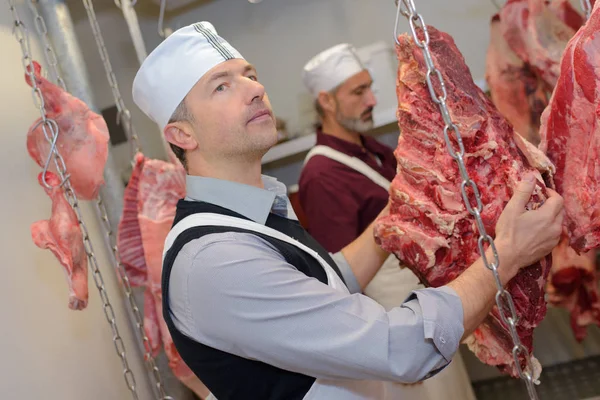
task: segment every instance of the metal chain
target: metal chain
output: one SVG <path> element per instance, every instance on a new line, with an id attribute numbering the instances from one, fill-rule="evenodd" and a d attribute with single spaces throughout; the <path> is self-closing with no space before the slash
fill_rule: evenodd
<path id="1" fill-rule="evenodd" d="M 151 345 L 144 329 L 143 318 L 133 296 L 132 288 L 123 263 L 121 262 L 120 253 L 116 244 L 112 228 L 104 204 L 99 198 L 96 204 L 96 210 L 101 216 L 102 223 L 106 241 L 112 251 L 111 255 L 114 265 L 116 265 L 116 271 L 121 281 L 128 301 L 128 305 L 134 317 L 139 336 L 143 343 L 144 359 L 148 369 L 153 375 L 155 387 L 158 392 L 160 400 L 173 400 L 173 397 L 167 395 L 159 370 L 153 357 L 151 351 Z"/>
<path id="2" fill-rule="evenodd" d="M 592 10 L 592 8 L 590 0 L 580 0 L 581 6 L 585 16 L 585 18 L 587 21 L 590 17 Z"/>
<path id="3" fill-rule="evenodd" d="M 28 2 L 30 10 L 34 15 L 34 21 L 36 29 L 44 47 L 44 54 L 52 76 L 52 80 L 58 84 L 62 89 L 66 91 L 66 85 L 58 71 L 58 62 L 53 47 L 50 42 L 45 22 L 39 13 L 34 3 L 34 0 L 29 0 Z"/>
<path id="4" fill-rule="evenodd" d="M 498 272 L 499 262 L 498 254 L 492 237 L 488 235 L 481 217 L 483 206 L 477 185 L 469 176 L 464 161 L 465 149 L 458 126 L 453 122 L 446 103 L 447 95 L 445 83 L 441 73 L 434 64 L 429 47 L 429 34 L 421 14 L 416 11 L 414 0 L 403 0 L 397 3 L 398 7 L 397 14 L 401 13 L 408 18 L 413 39 L 415 43 L 422 51 L 427 68 L 426 82 L 432 99 L 438 106 L 445 124 L 444 137 L 450 156 L 456 161 L 462 178 L 461 191 L 462 197 L 468 211 L 475 219 L 479 233 L 478 248 L 484 264 L 493 274 L 497 288 L 496 302 L 501 318 L 508 327 L 514 344 L 512 352 L 515 364 L 519 375 L 525 382 L 531 399 L 537 400 L 538 398 L 533 380 L 533 369 L 528 351 L 521 342 L 517 332 L 516 326 L 518 319 L 513 300 L 509 292 L 504 289 Z M 486 243 L 491 247 L 493 255 L 493 261 L 488 260 L 484 247 Z M 458 146 L 458 150 L 456 150 L 450 138 L 450 131 L 454 132 Z M 472 189 L 475 205 L 473 206 L 466 189 Z M 526 370 L 521 369 L 520 356 L 526 360 Z M 432 77 L 437 78 L 439 85 L 439 92 L 434 87 Z M 418 38 L 417 29 L 421 29 L 423 40 Z M 395 30 L 397 42 L 397 23 Z M 508 310 L 509 316 L 505 315 Z"/>
<path id="5" fill-rule="evenodd" d="M 118 112 L 118 120 L 124 122 L 124 130 L 131 145 L 131 157 L 132 163 L 136 153 L 142 150 L 140 145 L 138 136 L 132 124 L 131 114 L 124 102 L 119 89 L 116 77 L 114 73 L 109 59 L 108 52 L 106 48 L 91 0 L 83 0 L 96 43 L 104 66 L 109 84 L 111 88 Z"/>
<path id="6" fill-rule="evenodd" d="M 23 56 L 22 61 L 23 66 L 30 79 L 33 88 L 34 102 L 40 111 L 42 128 L 46 138 L 52 145 L 51 150 L 54 155 L 55 165 L 63 186 L 66 197 L 77 216 L 79 225 L 82 231 L 85 250 L 91 265 L 94 281 L 99 292 L 105 316 L 111 327 L 115 349 L 122 363 L 124 379 L 134 399 L 138 399 L 135 377 L 129 366 L 124 343 L 119 332 L 113 307 L 109 300 L 102 275 L 99 269 L 98 264 L 86 225 L 83 220 L 77 197 L 71 187 L 66 170 L 64 162 L 55 145 L 59 132 L 58 125 L 53 119 L 47 118 L 44 101 L 39 88 L 36 83 L 32 61 L 28 32 L 23 22 L 18 15 L 13 0 L 7 0 L 15 23 L 14 32 L 21 47 Z M 44 183 L 48 186 L 44 178 Z"/>
<path id="7" fill-rule="evenodd" d="M 153 375 L 155 385 L 161 400 L 172 400 L 174 399 L 166 394 L 164 385 L 159 370 L 151 353 L 151 348 L 149 340 L 144 330 L 143 319 L 142 315 L 135 301 L 129 279 L 120 258 L 120 254 L 117 247 L 114 243 L 116 243 L 104 203 L 99 197 L 96 203 L 96 210 L 100 215 L 106 242 L 111 249 L 112 260 L 128 301 L 128 306 L 135 320 L 138 336 L 143 342 L 144 359 L 148 369 Z M 38 12 L 33 0 L 29 0 L 30 9 L 34 14 L 37 30 L 44 43 L 46 56 L 51 55 L 50 59 L 46 58 L 51 68 L 54 75 L 54 80 L 61 86 L 63 90 L 67 91 L 66 85 L 59 72 L 57 60 L 52 46 L 47 35 L 47 31 L 44 19 Z M 56 141 L 58 137 L 58 128 L 55 122 L 50 120 L 56 129 L 57 133 L 52 142 L 51 153 L 54 152 Z M 52 154 L 50 154 L 45 166 L 43 179 L 45 183 L 45 172 L 47 171 Z M 59 155 L 62 171 L 67 169 L 61 156 Z M 40 92 L 38 99 L 41 99 L 43 110 L 43 99 Z M 47 188 L 51 187 L 46 182 Z M 40 89 L 36 88 L 36 94 Z"/>

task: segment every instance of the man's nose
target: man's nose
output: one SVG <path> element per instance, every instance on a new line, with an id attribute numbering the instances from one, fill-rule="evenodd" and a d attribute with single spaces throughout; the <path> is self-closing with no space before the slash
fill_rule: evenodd
<path id="1" fill-rule="evenodd" d="M 248 79 L 248 98 L 250 103 L 254 102 L 255 101 L 262 101 L 265 95 L 265 88 L 262 84 L 257 81 L 252 80 Z"/>
<path id="2" fill-rule="evenodd" d="M 365 105 L 368 107 L 375 107 L 377 104 L 377 100 L 371 88 L 369 88 L 366 93 L 365 101 Z"/>

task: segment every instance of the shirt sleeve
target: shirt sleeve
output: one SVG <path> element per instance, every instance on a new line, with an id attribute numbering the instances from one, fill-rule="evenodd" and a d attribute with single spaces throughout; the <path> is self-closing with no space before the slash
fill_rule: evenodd
<path id="1" fill-rule="evenodd" d="M 340 271 L 348 289 L 350 293 L 362 293 L 362 290 L 354 273 L 350 265 L 341 251 L 334 254 L 330 254 L 332 258 L 338 267 Z"/>
<path id="2" fill-rule="evenodd" d="M 183 291 L 180 296 L 188 302 L 177 319 L 187 319 L 189 333 L 193 339 L 212 347 L 246 358 L 258 360 L 283 369 L 325 379 L 371 379 L 411 383 L 428 378 L 447 365 L 457 350 L 463 331 L 463 312 L 460 299 L 451 288 L 416 290 L 402 305 L 387 312 L 382 306 L 366 296 L 341 292 L 305 275 L 286 262 L 279 252 L 268 243 L 255 235 L 242 233 L 228 233 L 207 235 L 186 245 L 176 259 L 172 273 L 180 277 L 171 283 L 170 292 Z M 176 281 L 184 283 L 179 288 Z"/>
<path id="3" fill-rule="evenodd" d="M 340 184 L 333 179 L 321 176 L 302 183 L 299 189 L 299 195 L 302 208 L 308 221 L 309 232 L 327 251 L 336 252 L 340 250 L 359 236 L 359 214 L 360 204 L 349 195 L 342 195 L 349 192 L 347 188 L 336 187 Z"/>

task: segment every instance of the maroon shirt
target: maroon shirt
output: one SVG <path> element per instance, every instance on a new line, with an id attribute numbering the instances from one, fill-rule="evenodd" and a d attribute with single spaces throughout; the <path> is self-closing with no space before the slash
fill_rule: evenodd
<path id="1" fill-rule="evenodd" d="M 315 155 L 307 162 L 302 171 L 299 182 L 299 198 L 301 207 L 308 221 L 308 232 L 330 252 L 337 252 L 358 237 L 378 215 L 387 204 L 389 195 L 387 191 L 359 172 L 338 162 L 321 155 Z M 325 134 L 317 130 L 317 144 L 330 147 L 347 155 L 357 157 L 391 182 L 396 172 L 396 161 L 392 149 L 367 136 L 361 136 L 364 147 Z M 378 157 L 381 162 L 381 166 L 368 154 L 366 150 Z"/>

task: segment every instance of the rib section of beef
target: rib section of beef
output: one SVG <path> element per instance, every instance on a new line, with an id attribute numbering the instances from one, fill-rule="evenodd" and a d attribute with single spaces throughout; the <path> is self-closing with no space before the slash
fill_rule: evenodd
<path id="1" fill-rule="evenodd" d="M 209 392 L 202 382 L 197 378 L 185 363 L 177 351 L 163 317 L 161 284 L 162 266 L 162 253 L 165 240 L 174 220 L 177 201 L 185 196 L 185 170 L 177 160 L 173 159 L 173 163 L 147 158 L 139 152 L 135 157 L 135 164 L 124 194 L 124 206 L 118 232 L 118 245 L 121 252 L 121 260 L 133 285 L 145 287 L 144 298 L 144 329 L 149 342 L 149 350 L 155 357 L 163 347 L 171 369 L 176 377 L 201 398 L 205 398 Z"/>
<path id="2" fill-rule="evenodd" d="M 400 35 L 397 50 L 399 65 L 397 92 L 399 108 L 397 114 L 401 134 L 395 154 L 398 161 L 398 172 L 392 183 L 390 194 L 392 202 L 390 215 L 378 220 L 375 229 L 377 239 L 384 249 L 392 252 L 428 286 L 439 287 L 451 282 L 479 258 L 477 241 L 478 236 L 474 219 L 467 211 L 461 196 L 461 179 L 456 163 L 449 155 L 443 136 L 444 124 L 437 106 L 431 99 L 426 83 L 426 69 L 422 53 L 409 35 Z M 468 172 L 479 188 L 483 204 L 482 218 L 487 232 L 494 236 L 496 222 L 522 176 L 529 171 L 536 173 L 540 181 L 527 208 L 535 209 L 545 198 L 545 187 L 539 173 L 529 165 L 515 143 L 511 126 L 498 112 L 486 96 L 474 83 L 464 59 L 450 36 L 429 26 L 431 55 L 445 80 L 448 96 L 446 101 L 453 120 L 459 126 L 465 147 L 465 161 Z M 523 344 L 532 352 L 533 330 L 545 316 L 544 286 L 550 266 L 550 258 L 546 258 L 537 263 L 525 268 L 507 284 L 519 315 L 517 330 Z M 467 341 L 470 348 L 483 363 L 497 366 L 514 377 L 518 374 L 513 359 L 511 337 L 495 306 L 493 311 Z M 536 359 L 532 357 L 537 376 L 541 369 Z"/>
<path id="3" fill-rule="evenodd" d="M 596 4 L 589 20 L 568 43 L 560 65 L 560 76 L 548 106 L 542 116 L 540 149 L 545 152 L 555 165 L 554 183 L 558 192 L 564 197 L 567 220 L 566 224 L 570 239 L 571 246 L 578 252 L 585 252 L 600 247 L 600 169 L 598 161 L 600 154 L 600 128 L 598 120 L 600 101 L 600 60 L 598 56 L 600 52 L 600 14 L 599 5 Z"/>

